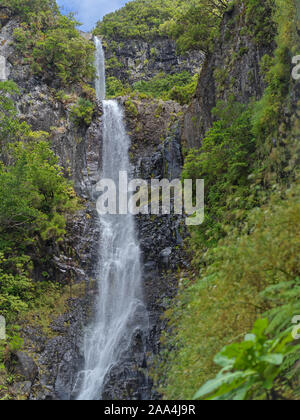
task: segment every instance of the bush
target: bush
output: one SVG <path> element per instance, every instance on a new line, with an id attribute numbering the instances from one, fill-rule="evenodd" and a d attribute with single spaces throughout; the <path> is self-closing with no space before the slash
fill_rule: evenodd
<path id="1" fill-rule="evenodd" d="M 135 0 L 128 3 L 123 8 L 105 16 L 101 22 L 98 22 L 95 34 L 102 35 L 116 40 L 134 38 L 140 38 L 148 40 L 155 36 L 159 35 L 159 29 L 160 25 L 173 16 L 176 9 L 180 4 L 182 0 Z"/>
<path id="2" fill-rule="evenodd" d="M 62 85 L 68 85 L 76 83 L 82 83 L 93 80 L 95 74 L 94 63 L 94 54 L 95 48 L 92 42 L 88 41 L 80 35 L 76 27 L 78 23 L 72 15 L 66 16 L 62 16 L 58 10 L 55 2 L 45 0 L 40 7 L 36 7 L 36 2 L 28 2 L 28 7 L 25 12 L 21 14 L 23 21 L 22 25 L 15 30 L 14 34 L 18 49 L 25 57 L 27 62 L 31 64 L 32 71 L 37 75 L 44 76 L 50 83 L 55 78 L 59 79 Z M 19 13 L 18 8 L 15 9 Z"/>
<path id="3" fill-rule="evenodd" d="M 94 111 L 94 107 L 93 103 L 88 100 L 86 100 L 82 98 L 80 98 L 77 103 L 77 104 L 72 106 L 71 109 L 71 118 L 75 124 L 79 126 L 83 124 L 87 126 L 91 124 Z"/>
<path id="4" fill-rule="evenodd" d="M 53 238 L 59 241 L 65 233 L 65 213 L 76 209 L 76 201 L 73 197 L 73 190 L 65 179 L 59 166 L 58 161 L 46 141 L 33 141 L 26 144 L 20 142 L 11 147 L 13 162 L 8 166 L 0 165 L 0 249 L 6 244 L 13 244 L 18 243 L 23 247 L 30 243 L 37 234 L 45 240 Z"/>
<path id="5" fill-rule="evenodd" d="M 256 322 L 251 334 L 246 334 L 244 342 L 240 343 L 235 343 L 225 347 L 214 359 L 215 363 L 222 368 L 216 378 L 206 383 L 195 395 L 195 399 L 200 399 L 204 397 L 209 400 L 248 400 L 260 397 L 265 397 L 268 399 L 277 399 L 281 397 L 275 390 L 275 381 L 279 376 L 283 362 L 288 355 L 299 352 L 299 346 L 290 346 L 292 339 L 291 333 L 287 332 L 278 339 L 269 340 L 266 334 L 268 323 L 268 319 L 261 319 Z"/>
<path id="6" fill-rule="evenodd" d="M 32 13 L 46 12 L 50 10 L 54 13 L 58 13 L 58 8 L 55 0 L 2 0 L 2 5 L 8 7 L 15 13 L 22 17 L 24 20 L 29 21 Z"/>
<path id="7" fill-rule="evenodd" d="M 108 99 L 110 98 L 114 98 L 120 96 L 124 96 L 131 92 L 131 90 L 129 86 L 124 86 L 122 82 L 116 78 L 114 77 L 108 77 L 106 80 L 106 94 Z"/>
<path id="8" fill-rule="evenodd" d="M 196 251 L 196 257 L 203 252 L 203 247 L 215 245 L 223 235 L 226 222 L 233 221 L 236 215 L 241 222 L 247 210 L 256 205 L 256 193 L 254 189 L 253 195 L 249 194 L 249 178 L 253 166 L 256 143 L 251 131 L 252 127 L 251 120 L 251 111 L 246 109 L 243 105 L 236 102 L 232 97 L 228 104 L 220 101 L 213 113 L 218 119 L 204 139 L 200 150 L 194 149 L 190 150 L 186 157 L 182 175 L 183 179 L 205 179 L 206 220 L 203 226 L 193 230 L 192 235 Z"/>
<path id="9" fill-rule="evenodd" d="M 175 100 L 183 105 L 189 103 L 195 91 L 197 85 L 198 79 L 198 75 L 192 76 L 188 72 L 180 73 L 169 75 L 162 73 L 156 76 L 152 79 L 148 81 L 141 81 L 134 84 L 133 88 L 136 92 L 146 94 L 151 97 L 158 98 L 165 100 Z"/>

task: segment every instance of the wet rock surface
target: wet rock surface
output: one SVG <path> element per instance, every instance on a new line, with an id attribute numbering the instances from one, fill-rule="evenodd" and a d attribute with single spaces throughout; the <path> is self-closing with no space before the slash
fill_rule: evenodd
<path id="1" fill-rule="evenodd" d="M 148 331 L 137 331 L 130 348 L 123 356 L 119 365 L 114 367 L 107 378 L 104 395 L 104 399 L 139 400 L 148 400 L 161 398 L 154 389 L 149 373 L 155 357 L 159 356 L 161 331 L 166 327 L 166 320 L 161 319 L 168 303 L 176 294 L 178 285 L 177 271 L 186 265 L 186 258 L 183 248 L 183 240 L 187 234 L 184 218 L 179 215 L 149 215 L 136 216 L 136 223 L 142 254 L 145 301 L 149 316 L 149 326 Z M 149 128 L 147 140 L 143 139 L 147 146 L 141 153 L 139 136 L 132 135 L 132 161 L 134 165 L 134 176 L 149 181 L 154 178 L 158 180 L 180 178 L 183 162 L 181 147 L 181 126 L 180 121 L 172 125 L 171 111 L 167 119 L 169 123 L 160 128 L 160 132 L 151 131 L 157 124 L 155 114 L 148 114 L 147 124 Z M 127 117 L 128 128 L 134 132 L 134 125 L 142 124 L 143 118 L 132 119 Z M 140 109 L 147 108 L 147 103 L 140 104 Z M 165 106 L 172 110 L 172 104 L 167 103 Z M 165 140 L 161 141 L 162 136 Z"/>

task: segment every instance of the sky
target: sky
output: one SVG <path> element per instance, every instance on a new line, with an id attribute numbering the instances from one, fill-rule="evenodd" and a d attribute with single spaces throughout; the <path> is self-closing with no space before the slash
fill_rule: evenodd
<path id="1" fill-rule="evenodd" d="M 105 15 L 118 9 L 126 4 L 130 0 L 56 0 L 61 9 L 62 13 L 66 14 L 70 12 L 76 12 L 76 19 L 82 23 L 83 23 L 83 26 L 79 28 L 84 31 L 89 31 L 94 28 L 95 24 L 99 20 Z"/>

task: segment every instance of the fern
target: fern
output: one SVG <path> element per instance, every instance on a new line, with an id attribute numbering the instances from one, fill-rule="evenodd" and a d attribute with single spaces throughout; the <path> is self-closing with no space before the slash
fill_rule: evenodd
<path id="1" fill-rule="evenodd" d="M 300 315 L 300 303 L 299 299 L 300 293 L 300 278 L 297 277 L 292 281 L 280 283 L 269 287 L 261 293 L 261 296 L 268 302 L 272 304 L 273 308 L 266 312 L 264 316 L 268 318 L 270 322 L 266 333 L 271 333 L 276 335 L 285 330 L 292 325 L 292 318 L 296 315 Z"/>

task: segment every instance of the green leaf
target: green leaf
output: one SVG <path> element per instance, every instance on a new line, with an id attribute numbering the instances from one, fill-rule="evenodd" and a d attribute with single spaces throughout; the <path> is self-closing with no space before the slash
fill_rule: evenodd
<path id="1" fill-rule="evenodd" d="M 197 392 L 193 398 L 194 399 L 199 399 L 204 397 L 210 394 L 215 391 L 223 385 L 225 384 L 229 384 L 234 381 L 238 379 L 246 378 L 250 375 L 253 375 L 253 371 L 251 374 L 242 372 L 236 372 L 232 373 L 229 373 L 221 376 L 209 381 L 201 387 L 199 391 Z"/>
<path id="2" fill-rule="evenodd" d="M 259 359 L 260 361 L 272 364 L 277 366 L 281 365 L 284 359 L 284 356 L 281 354 L 268 354 L 270 355 L 261 356 Z"/>

